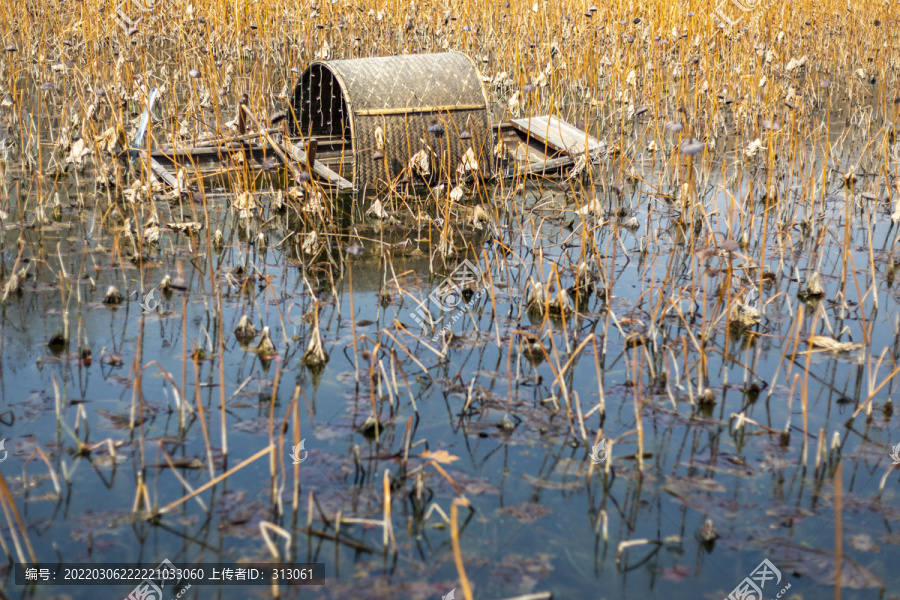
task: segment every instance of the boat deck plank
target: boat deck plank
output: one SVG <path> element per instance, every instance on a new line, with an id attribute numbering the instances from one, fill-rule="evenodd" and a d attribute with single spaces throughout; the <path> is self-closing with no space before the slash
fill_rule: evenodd
<path id="1" fill-rule="evenodd" d="M 511 120 L 511 125 L 521 132 L 538 140 L 558 151 L 574 157 L 584 154 L 586 150 L 592 152 L 599 150 L 602 146 L 601 142 L 587 133 L 553 115 L 546 115 L 542 116 Z"/>

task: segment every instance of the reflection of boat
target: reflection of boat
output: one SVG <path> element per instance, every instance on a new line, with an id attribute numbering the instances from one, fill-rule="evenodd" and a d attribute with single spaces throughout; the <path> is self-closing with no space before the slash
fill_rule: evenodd
<path id="1" fill-rule="evenodd" d="M 579 158 L 594 162 L 605 154 L 605 144 L 553 115 L 515 119 L 506 123 L 491 123 L 487 94 L 475 64 L 465 55 L 453 52 L 320 62 L 314 62 L 303 72 L 295 89 L 289 118 L 273 119 L 264 124 L 241 103 L 235 120 L 236 134 L 200 143 L 204 147 L 161 148 L 152 152 L 154 174 L 174 186 L 173 172 L 178 165 L 193 173 L 198 167 L 202 174 L 233 169 L 272 170 L 279 167 L 296 180 L 314 176 L 321 183 L 343 191 L 377 190 L 387 183 L 436 183 L 528 174 L 544 174 L 575 165 Z"/>
<path id="2" fill-rule="evenodd" d="M 454 235 L 453 243 L 460 251 L 459 255 L 449 257 L 442 263 L 441 258 L 431 257 L 440 242 L 441 232 L 434 223 L 413 227 L 400 225 L 379 229 L 377 224 L 357 223 L 353 225 L 354 234 L 340 233 L 330 237 L 321 237 L 314 257 L 302 249 L 308 233 L 300 232 L 300 222 L 293 223 L 293 217 L 288 223 L 288 228 L 297 225 L 298 234 L 287 239 L 282 245 L 286 257 L 301 256 L 334 264 L 353 263 L 353 291 L 365 291 L 380 290 L 394 277 L 412 271 L 407 277 L 418 279 L 421 284 L 434 281 L 436 285 L 466 259 L 477 264 L 481 247 L 490 237 L 490 233 L 456 225 L 452 228 Z M 389 260 L 385 259 L 385 254 L 389 254 Z"/>

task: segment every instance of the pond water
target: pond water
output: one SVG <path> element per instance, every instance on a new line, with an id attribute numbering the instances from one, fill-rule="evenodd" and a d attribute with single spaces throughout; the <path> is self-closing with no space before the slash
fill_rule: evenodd
<path id="1" fill-rule="evenodd" d="M 672 175 L 688 158 L 645 155 L 630 171 L 635 177 L 611 182 L 605 169 L 562 190 L 557 181 L 508 182 L 470 195 L 471 206 L 483 199 L 488 218 L 475 227 L 472 210 L 402 197 L 381 200 L 395 222 L 366 217 L 358 205 L 326 226 L 295 207 L 279 213 L 265 194 L 245 219 L 232 206 L 233 195 L 214 187 L 187 199 L 134 204 L 96 187 L 89 175 L 40 181 L 9 169 L 0 258 L 4 284 L 24 267 L 28 275 L 3 304 L 0 325 L 0 403 L 7 458 L 0 468 L 22 523 L 4 519 L 3 537 L 12 555 L 24 529 L 35 558 L 46 563 L 271 563 L 274 549 L 286 562 L 325 564 L 322 586 L 191 586 L 181 598 L 420 598 L 463 597 L 451 523 L 456 498 L 459 557 L 476 598 L 499 598 L 550 591 L 555 598 L 726 598 L 767 559 L 776 570 L 758 579 L 766 598 L 829 596 L 840 576 L 844 599 L 898 597 L 900 577 L 892 567 L 900 556 L 900 471 L 892 466 L 891 450 L 900 440 L 890 399 L 897 394 L 898 306 L 889 188 L 862 172 L 852 189 L 824 168 L 811 147 L 792 178 L 767 180 L 779 156 L 719 172 L 714 156 L 696 157 L 695 207 L 683 210 Z M 11 598 L 124 598 L 134 586 L 19 586 L 7 569 L 5 587 Z M 254 352 L 260 339 L 235 335 L 241 317 L 270 332 L 274 351 Z M 549 312 L 559 289 L 574 287 L 578 310 Z M 729 324 L 736 303 L 760 321 L 742 329 Z M 308 361 L 307 348 L 318 334 L 328 362 Z M 534 279 L 554 300 L 528 308 Z M 139 241 L 154 213 L 161 226 L 155 244 Z M 165 223 L 202 222 L 202 230 L 177 232 Z M 103 303 L 110 285 L 118 287 L 122 302 Z M 825 293 L 805 293 L 816 271 Z M 48 206 L 44 222 L 33 213 L 38 198 Z M 388 488 L 390 531 L 383 527 Z M 47 346 L 59 333 L 69 344 Z M 174 289 L 157 288 L 167 275 Z"/>

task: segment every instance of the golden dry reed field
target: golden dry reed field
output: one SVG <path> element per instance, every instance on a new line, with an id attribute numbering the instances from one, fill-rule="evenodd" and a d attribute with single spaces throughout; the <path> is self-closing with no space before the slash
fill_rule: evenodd
<path id="1" fill-rule="evenodd" d="M 879 126 L 890 127 L 897 111 L 897 6 L 887 1 L 847 2 L 657 2 L 420 2 L 214 2 L 174 0 L 107 2 L 84 0 L 76 2 L 5 2 L 0 10 L 2 116 L 12 138 L 28 140 L 27 130 L 52 122 L 51 133 L 78 137 L 79 126 L 92 144 L 111 126 L 130 134 L 150 87 L 159 87 L 172 134 L 220 130 L 233 118 L 236 99 L 246 93 L 259 113 L 282 110 L 300 71 L 313 60 L 459 50 L 475 58 L 493 101 L 496 118 L 553 111 L 584 124 L 621 153 L 620 172 L 627 175 L 637 154 L 665 150 L 672 138 L 663 127 L 666 121 L 679 121 L 679 108 L 687 117 L 685 133 L 708 144 L 708 150 L 741 149 L 754 156 L 762 145 L 772 160 L 798 161 L 800 147 L 812 147 L 839 160 L 846 148 L 829 139 L 829 131 L 852 122 L 865 128 L 859 142 L 877 146 L 885 170 L 894 135 L 877 137 Z M 652 124 L 637 137 L 627 137 L 635 124 Z M 837 110 L 835 120 L 826 119 L 826 106 Z"/>

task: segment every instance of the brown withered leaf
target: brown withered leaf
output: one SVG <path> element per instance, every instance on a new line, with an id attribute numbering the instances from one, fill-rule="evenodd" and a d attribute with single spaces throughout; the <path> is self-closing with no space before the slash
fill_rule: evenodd
<path id="1" fill-rule="evenodd" d="M 532 592 L 539 581 L 551 575 L 553 568 L 553 556 L 548 553 L 539 553 L 535 555 L 507 554 L 497 563 L 492 564 L 491 569 L 492 576 L 503 585 L 505 590 L 509 590 L 515 593 L 524 594 Z"/>
<path id="2" fill-rule="evenodd" d="M 449 464 L 459 459 L 459 457 L 450 454 L 445 450 L 437 450 L 432 452 L 425 449 L 420 456 L 421 458 L 434 461 L 443 464 Z"/>
<path id="3" fill-rule="evenodd" d="M 849 342 L 840 342 L 828 336 L 814 335 L 809 340 L 812 346 L 818 348 L 834 352 L 840 352 L 849 351 L 861 348 L 861 344 Z"/>
<path id="4" fill-rule="evenodd" d="M 663 490 L 677 497 L 689 497 L 692 493 L 715 492 L 725 492 L 727 488 L 713 479 L 701 477 L 669 477 L 663 487 Z"/>
<path id="5" fill-rule="evenodd" d="M 583 481 L 562 482 L 552 481 L 532 476 L 524 472 L 522 476 L 528 483 L 538 488 L 558 490 L 573 490 L 583 488 Z"/>
<path id="6" fill-rule="evenodd" d="M 540 504 L 528 502 L 501 508 L 498 511 L 499 514 L 511 515 L 520 522 L 528 524 L 535 522 L 542 517 L 552 513 L 553 509 Z"/>
<path id="7" fill-rule="evenodd" d="M 199 231 L 203 229 L 203 224 L 199 222 L 171 222 L 166 224 L 168 228 L 178 232 L 185 233 L 189 231 Z"/>
<path id="8" fill-rule="evenodd" d="M 462 471 L 452 473 L 453 478 L 466 495 L 499 494 L 499 489 L 484 478 L 476 476 L 470 475 Z"/>
<path id="9" fill-rule="evenodd" d="M 103 409 L 98 409 L 97 413 L 104 417 L 114 429 L 128 429 L 130 426 L 130 414 L 119 414 Z M 135 415 L 134 426 L 136 427 L 143 423 L 148 418 L 139 415 Z"/>

